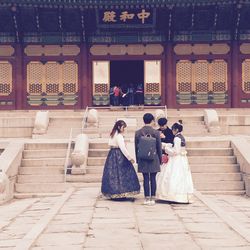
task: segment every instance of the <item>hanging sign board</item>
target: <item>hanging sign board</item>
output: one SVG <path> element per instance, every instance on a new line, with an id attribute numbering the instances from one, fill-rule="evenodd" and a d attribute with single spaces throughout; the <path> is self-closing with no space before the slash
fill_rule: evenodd
<path id="1" fill-rule="evenodd" d="M 149 9 L 143 8 L 141 9 L 123 9 L 119 10 L 115 9 L 105 10 L 99 10 L 97 15 L 98 21 L 98 26 L 105 27 L 105 28 L 110 27 L 115 28 L 128 27 L 132 27 L 136 26 L 141 27 L 151 27 L 154 25 L 155 21 L 155 10 L 153 9 Z"/>

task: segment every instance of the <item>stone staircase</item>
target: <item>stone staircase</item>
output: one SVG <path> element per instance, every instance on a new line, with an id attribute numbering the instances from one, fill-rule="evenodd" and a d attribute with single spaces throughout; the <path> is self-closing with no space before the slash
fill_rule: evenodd
<path id="1" fill-rule="evenodd" d="M 188 141 L 187 144 L 188 157 L 193 178 L 195 188 L 203 193 L 215 194 L 244 194 L 245 192 L 244 183 L 241 176 L 239 164 L 237 164 L 237 160 L 233 153 L 233 150 L 230 145 L 230 141 Z M 67 180 L 71 183 L 76 181 L 88 183 L 99 183 L 101 180 L 103 170 L 103 166 L 109 149 L 107 143 L 90 143 L 89 155 L 88 160 L 87 174 L 83 176 L 67 176 Z"/>
<path id="2" fill-rule="evenodd" d="M 64 166 L 67 148 L 67 143 L 55 143 L 35 142 L 25 144 L 25 148 L 23 152 L 23 156 L 19 170 L 19 173 L 17 177 L 17 181 L 15 185 L 15 197 L 18 198 L 46 195 L 50 194 L 57 195 L 65 191 L 66 185 L 64 175 Z"/>
<path id="3" fill-rule="evenodd" d="M 103 110 L 98 110 L 99 118 L 99 126 L 97 127 L 90 126 L 86 128 L 84 128 L 83 133 L 88 134 L 89 138 L 107 138 L 117 118 L 130 120 L 132 123 L 130 125 L 128 121 L 127 136 L 133 138 L 135 130 L 143 126 L 143 121 L 142 117 L 146 112 L 150 112 L 155 115 L 155 109 L 140 110 L 136 110 L 127 112 L 122 109 L 118 111 L 114 111 L 107 109 Z M 33 135 L 32 139 L 39 138 L 46 138 L 50 139 L 61 138 L 69 138 L 71 128 L 74 128 L 73 133 L 73 137 L 74 137 L 81 132 L 82 123 L 83 117 L 83 112 L 72 112 L 72 114 L 68 112 L 64 114 L 51 115 L 48 130 L 46 134 L 42 135 Z M 168 125 L 171 127 L 172 124 L 180 119 L 183 121 L 185 135 L 194 136 L 206 135 L 209 133 L 205 127 L 203 114 L 199 113 L 185 113 L 181 114 L 176 111 L 171 111 L 168 115 Z"/>

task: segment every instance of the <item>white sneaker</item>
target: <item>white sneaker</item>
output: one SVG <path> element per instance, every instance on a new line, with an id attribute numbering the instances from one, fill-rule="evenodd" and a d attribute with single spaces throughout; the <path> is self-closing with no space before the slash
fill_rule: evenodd
<path id="1" fill-rule="evenodd" d="M 145 199 L 143 204 L 146 205 L 151 205 L 151 201 L 149 199 Z"/>
<path id="2" fill-rule="evenodd" d="M 155 200 L 150 200 L 150 205 L 155 205 Z"/>

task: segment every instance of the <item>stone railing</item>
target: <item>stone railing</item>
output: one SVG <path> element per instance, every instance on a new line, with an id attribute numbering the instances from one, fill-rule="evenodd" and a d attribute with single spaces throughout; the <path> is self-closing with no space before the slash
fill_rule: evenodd
<path id="1" fill-rule="evenodd" d="M 18 115 L 15 117 L 0 117 L 0 138 L 21 138 L 26 137 L 31 138 L 34 124 L 34 117 L 30 115 L 19 117 Z"/>
<path id="2" fill-rule="evenodd" d="M 247 139 L 240 137 L 236 137 L 231 139 L 231 147 L 233 148 L 235 156 L 237 157 L 237 160 L 240 165 L 240 170 L 243 176 L 244 184 L 245 182 L 246 193 L 249 197 L 250 195 L 250 155 L 249 153 L 250 143 Z"/>
<path id="3" fill-rule="evenodd" d="M 85 134 L 80 134 L 76 137 L 74 149 L 71 155 L 71 157 L 72 169 L 71 174 L 86 174 L 87 161 L 88 157 L 89 145 L 89 140 L 87 135 Z"/>
<path id="4" fill-rule="evenodd" d="M 49 123 L 49 111 L 38 111 L 36 114 L 36 116 L 34 124 L 34 128 L 32 134 L 43 134 L 47 133 L 47 131 Z"/>
<path id="5" fill-rule="evenodd" d="M 209 132 L 213 134 L 218 134 L 220 133 L 220 129 L 219 118 L 216 110 L 212 109 L 204 109 L 204 119 L 205 125 L 208 131 Z"/>
<path id="6" fill-rule="evenodd" d="M 24 143 L 22 142 L 10 142 L 6 147 L 2 154 L 0 156 L 1 169 L 0 176 L 0 204 L 12 199 L 14 194 L 14 191 L 16 180 L 18 173 L 18 169 L 21 165 L 22 153 L 24 149 Z"/>
<path id="7" fill-rule="evenodd" d="M 222 131 L 223 134 L 249 134 L 250 124 L 250 115 L 234 114 L 229 114 L 227 115 L 220 115 L 219 120 L 220 120 L 220 124 Z"/>

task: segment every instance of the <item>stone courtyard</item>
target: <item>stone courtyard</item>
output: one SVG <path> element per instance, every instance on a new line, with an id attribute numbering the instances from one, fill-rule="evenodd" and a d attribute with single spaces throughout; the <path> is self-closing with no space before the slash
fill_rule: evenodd
<path id="1" fill-rule="evenodd" d="M 249 110 L 219 110 L 209 113 L 202 110 L 167 110 L 161 112 L 168 117 L 170 125 L 181 117 L 184 122 L 185 136 L 187 140 L 188 157 L 196 191 L 193 204 L 172 204 L 165 202 L 157 202 L 155 206 L 144 206 L 143 189 L 136 198 L 123 201 L 113 201 L 102 198 L 100 191 L 100 184 L 105 160 L 109 149 L 108 140 L 110 130 L 117 119 L 125 119 L 128 124 L 127 132 L 125 138 L 128 149 L 134 155 L 133 140 L 135 130 L 143 125 L 141 117 L 147 110 L 137 110 L 127 111 L 121 110 L 100 110 L 94 120 L 97 125 L 84 124 L 85 111 L 52 111 L 45 113 L 43 132 L 36 133 L 37 121 L 35 112 L 18 111 L 10 113 L 2 112 L 0 119 L 0 166 L 5 176 L 1 174 L 0 213 L 0 249 L 36 250 L 65 249 L 109 249 L 114 250 L 129 249 L 172 249 L 245 250 L 250 249 L 250 160 L 249 153 L 250 143 L 249 130 L 250 122 Z M 84 141 L 85 153 L 84 151 L 85 162 L 83 167 L 72 169 L 71 175 L 66 173 L 76 144 L 76 136 L 82 132 L 89 138 Z M 148 110 L 157 116 L 156 109 Z M 83 170 L 74 174 L 73 170 Z"/>
<path id="2" fill-rule="evenodd" d="M 20 200 L 14 200 L 0 207 L 1 218 L 0 223 L 0 249 L 31 249 L 36 250 L 49 249 L 76 249 L 149 249 L 187 249 L 194 250 L 198 249 L 245 250 L 250 249 L 250 198 L 245 196 L 229 195 L 203 195 L 196 191 L 194 204 L 170 204 L 163 202 L 157 202 L 155 206 L 142 206 L 143 198 L 142 192 L 135 200 L 119 201 L 111 201 L 100 197 L 100 186 L 86 187 L 75 184 L 60 196 L 54 197 L 29 198 Z"/>

